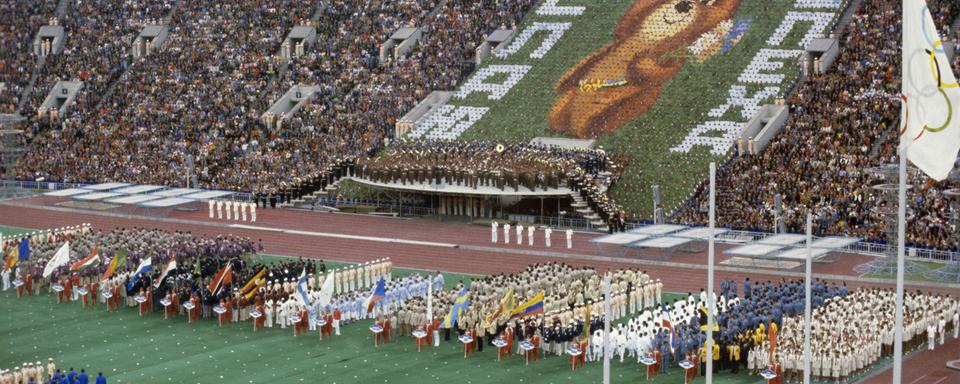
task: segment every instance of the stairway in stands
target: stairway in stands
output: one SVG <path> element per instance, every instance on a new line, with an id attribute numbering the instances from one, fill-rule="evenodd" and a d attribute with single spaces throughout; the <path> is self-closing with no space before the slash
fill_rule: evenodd
<path id="1" fill-rule="evenodd" d="M 289 204 L 283 204 L 282 207 L 290 207 L 302 209 L 317 209 L 321 207 L 317 201 L 320 197 L 336 196 L 336 195 L 340 187 L 340 183 L 342 179 L 337 179 L 332 184 L 328 185 L 323 189 L 301 197 L 302 198 L 294 200 Z"/>
<path id="2" fill-rule="evenodd" d="M 16 113 L 22 110 L 30 97 L 37 79 L 39 76 L 44 65 L 46 56 L 38 58 L 37 62 L 36 62 L 28 84 L 21 92 L 19 102 L 17 106 Z M 58 19 L 62 20 L 66 17 L 68 8 L 70 4 L 70 0 L 60 0 L 57 7 L 54 12 L 54 16 Z"/>
<path id="3" fill-rule="evenodd" d="M 579 192 L 571 192 L 570 195 L 573 200 L 571 207 L 579 214 L 590 223 L 590 226 L 598 230 L 606 232 L 609 228 L 600 216 L 590 207 L 588 202 L 581 196 Z"/>

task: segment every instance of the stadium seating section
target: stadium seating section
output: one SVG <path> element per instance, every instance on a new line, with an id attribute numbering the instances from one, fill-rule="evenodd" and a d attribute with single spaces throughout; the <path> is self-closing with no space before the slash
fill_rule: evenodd
<path id="1" fill-rule="evenodd" d="M 843 38 L 844 46 L 834 71 L 807 79 L 790 98 L 791 118 L 783 131 L 763 153 L 734 158 L 718 171 L 718 191 L 726 191 L 718 201 L 719 224 L 725 226 L 768 231 L 772 228 L 774 195 L 782 194 L 787 230 L 802 232 L 807 206 L 813 210 L 816 234 L 839 234 L 861 237 L 873 241 L 885 241 L 882 216 L 877 208 L 882 204 L 879 194 L 870 187 L 885 182 L 869 169 L 896 162 L 895 152 L 898 136 L 892 134 L 899 123 L 900 65 L 899 40 L 884 37 L 900 35 L 899 5 L 877 1 L 863 1 Z M 915 183 L 916 199 L 909 199 L 913 211 L 908 224 L 907 240 L 910 245 L 946 249 L 956 248 L 949 218 L 949 203 L 941 193 L 946 189 L 956 187 L 956 182 L 933 183 L 930 179 L 917 179 Z M 687 223 L 706 223 L 706 215 L 702 208 L 709 192 L 701 185 L 696 194 L 676 215 L 676 220 Z M 949 25 L 960 13 L 960 7 L 949 1 L 929 1 L 937 25 Z"/>
<path id="2" fill-rule="evenodd" d="M 372 155 L 393 139 L 394 122 L 434 90 L 459 91 L 447 108 L 469 107 L 481 117 L 461 135 L 427 134 L 428 138 L 520 142 L 547 135 L 596 136 L 599 145 L 628 159 L 626 172 L 612 189 L 614 198 L 636 219 L 650 218 L 651 185 L 660 185 L 665 210 L 684 223 L 703 223 L 707 162 L 721 162 L 720 225 L 759 230 L 771 228 L 773 195 L 783 194 L 788 228 L 798 230 L 804 206 L 814 206 L 819 233 L 844 234 L 882 241 L 876 198 L 867 188 L 876 182 L 865 170 L 893 157 L 894 136 L 888 134 L 897 120 L 898 41 L 897 2 L 864 0 L 840 37 L 842 50 L 834 71 L 806 79 L 786 96 L 800 69 L 796 60 L 782 58 L 784 81 L 763 103 L 785 95 L 792 114 L 784 130 L 760 155 L 734 156 L 734 135 L 689 137 L 692 130 L 716 118 L 716 132 L 732 132 L 730 121 L 743 121 L 735 107 L 719 116 L 711 112 L 735 95 L 731 86 L 746 83 L 751 94 L 757 90 L 745 68 L 775 40 L 783 47 L 795 47 L 810 39 L 809 25 L 821 25 L 828 34 L 843 10 L 830 8 L 836 1 L 803 2 L 826 15 L 785 32 L 782 21 L 797 19 L 794 0 L 741 0 L 715 28 L 689 42 L 676 36 L 676 47 L 635 65 L 643 73 L 668 73 L 664 81 L 648 88 L 652 99 L 635 101 L 644 112 L 638 118 L 606 105 L 600 130 L 586 119 L 597 111 L 573 107 L 566 127 L 551 126 L 552 114 L 568 82 L 579 80 L 571 70 L 585 66 L 596 51 L 615 39 L 614 32 L 636 5 L 629 2 L 597 3 L 586 0 L 557 2 L 436 0 L 307 2 L 288 0 L 203 2 L 92 0 L 77 3 L 46 0 L 3 3 L 0 54 L 0 113 L 18 112 L 29 118 L 17 127 L 26 130 L 30 146 L 14 171 L 16 178 L 76 182 L 122 181 L 136 183 L 179 185 L 191 170 L 201 187 L 270 193 L 323 174 L 341 159 Z M 909 237 L 911 244 L 947 248 L 952 242 L 943 190 L 955 185 L 919 182 Z M 78 79 L 85 83 L 75 106 L 57 120 L 37 116 L 37 110 L 56 81 Z M 296 84 L 318 85 L 318 94 L 290 118 L 267 125 L 259 119 L 274 101 Z M 463 92 L 475 72 L 488 71 L 494 64 L 525 73 L 495 101 L 482 92 Z M 144 57 L 133 57 L 130 42 L 146 24 L 169 24 L 170 36 L 163 49 Z M 41 25 L 62 24 L 67 34 L 63 52 L 40 59 L 33 52 L 33 38 Z M 301 25 L 316 27 L 318 42 L 290 61 L 278 58 L 281 43 L 292 28 Z M 382 43 L 401 27 L 420 27 L 421 42 L 403 57 L 380 53 Z M 474 59 L 484 38 L 497 29 L 516 29 L 516 40 L 477 67 Z M 947 36 L 960 8 L 949 0 L 929 0 L 935 20 Z M 585 74 L 615 81 L 628 76 L 601 60 Z M 651 24 L 653 35 L 675 32 L 668 22 Z M 513 81 L 499 72 L 488 79 L 490 83 Z M 627 46 L 638 49 L 644 44 L 628 40 Z M 615 87 L 597 91 L 620 95 Z"/>

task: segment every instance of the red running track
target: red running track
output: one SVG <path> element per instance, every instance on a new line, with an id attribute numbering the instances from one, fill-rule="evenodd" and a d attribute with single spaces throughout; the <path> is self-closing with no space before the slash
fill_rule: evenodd
<path id="1" fill-rule="evenodd" d="M 140 227 L 189 232 L 200 235 L 232 234 L 263 240 L 267 253 L 351 262 L 361 262 L 390 257 L 398 267 L 477 274 L 511 273 L 535 263 L 558 261 L 578 266 L 591 266 L 601 270 L 612 268 L 636 268 L 662 280 L 669 292 L 696 292 L 706 286 L 705 254 L 678 253 L 670 255 L 644 251 L 642 256 L 622 257 L 618 254 L 601 251 L 587 241 L 600 235 L 576 233 L 573 249 L 563 249 L 563 235 L 561 231 L 554 232 L 554 248 L 547 248 L 541 243 L 532 247 L 489 243 L 489 228 L 459 223 L 446 223 L 425 219 L 395 219 L 354 215 L 328 214 L 288 210 L 258 210 L 258 223 L 247 223 L 261 227 L 456 244 L 452 247 L 387 242 L 364 239 L 316 236 L 227 227 L 227 223 L 209 220 L 204 212 L 176 212 L 167 218 L 151 218 L 139 216 L 122 217 L 101 212 L 46 208 L 38 198 L 0 202 L 0 225 L 34 228 L 50 228 L 88 223 L 99 229 L 108 230 L 117 227 Z M 944 366 L 946 359 L 960 356 L 960 341 L 954 340 L 936 351 L 917 353 L 904 364 L 904 384 L 935 384 L 960 383 L 960 372 L 948 371 Z M 748 277 L 755 281 L 776 280 L 783 278 L 777 271 L 764 269 L 739 269 L 719 267 L 715 277 L 718 286 L 721 279 L 743 280 Z M 852 266 L 870 258 L 853 255 L 840 255 L 837 263 L 816 266 L 815 272 L 852 276 Z M 850 287 L 869 286 L 892 287 L 892 282 L 868 282 L 850 281 Z M 958 295 L 958 289 L 942 286 L 922 290 Z M 871 384 L 889 382 L 888 370 L 866 381 Z M 727 259 L 718 251 L 718 262 Z M 664 257 L 670 263 L 656 262 Z"/>
<path id="2" fill-rule="evenodd" d="M 280 209 L 276 210 L 258 209 L 258 222 L 244 224 L 280 229 L 455 244 L 453 248 L 414 244 L 394 243 L 362 239 L 316 236 L 227 227 L 235 222 L 209 220 L 206 209 L 198 212 L 175 212 L 166 218 L 152 218 L 140 216 L 119 216 L 99 211 L 52 208 L 44 204 L 46 198 L 31 198 L 0 203 L 0 224 L 31 228 L 51 228 L 88 222 L 97 228 L 107 230 L 117 227 L 142 227 L 186 231 L 202 235 L 232 234 L 263 240 L 267 253 L 351 262 L 361 262 L 390 257 L 398 267 L 478 274 L 508 273 L 520 270 L 531 264 L 552 261 L 559 261 L 578 266 L 590 266 L 603 270 L 611 268 L 636 268 L 664 281 L 665 287 L 672 292 L 696 292 L 706 286 L 706 254 L 675 253 L 671 255 L 644 250 L 642 256 L 633 251 L 626 257 L 600 250 L 588 241 L 599 234 L 575 233 L 573 249 L 565 249 L 563 232 L 554 231 L 552 249 L 544 246 L 541 232 L 535 246 L 518 245 L 514 242 L 508 245 L 502 243 L 490 244 L 490 228 L 460 223 L 444 223 L 429 219 L 401 219 Z M 742 280 L 748 277 L 755 281 L 783 279 L 775 270 L 718 267 L 715 279 L 717 287 L 722 279 Z M 840 255 L 843 262 L 831 264 L 816 264 L 814 273 L 853 276 L 849 266 L 857 264 L 848 260 L 866 260 L 870 257 L 855 255 Z M 868 283 L 850 281 L 849 286 L 890 286 L 890 282 Z M 957 290 L 946 287 L 931 288 L 923 286 L 923 290 L 957 294 Z M 718 264 L 728 258 L 718 252 Z M 718 245 L 719 251 L 727 246 Z"/>

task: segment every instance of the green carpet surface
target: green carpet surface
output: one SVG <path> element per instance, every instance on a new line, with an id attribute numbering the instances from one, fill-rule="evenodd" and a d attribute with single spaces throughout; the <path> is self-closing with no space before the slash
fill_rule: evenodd
<path id="1" fill-rule="evenodd" d="M 201 319 L 197 324 L 187 324 L 185 316 L 165 321 L 161 312 L 139 318 L 136 308 L 123 308 L 120 312 L 107 313 L 103 305 L 85 309 L 79 302 L 57 305 L 52 294 L 17 299 L 15 289 L 0 293 L 0 368 L 9 369 L 27 362 L 45 361 L 52 356 L 60 369 L 85 369 L 93 375 L 102 370 L 112 383 L 265 383 L 288 382 L 363 383 L 566 383 L 601 382 L 602 364 L 593 362 L 573 373 L 567 358 L 549 356 L 527 367 L 520 357 L 498 363 L 495 349 L 489 347 L 469 358 L 464 358 L 462 345 L 455 340 L 442 342 L 440 347 L 418 353 L 412 337 L 405 335 L 395 342 L 375 348 L 369 329 L 370 321 L 362 321 L 342 327 L 342 336 L 320 341 L 318 332 L 294 338 L 292 328 L 272 327 L 256 333 L 249 321 L 218 329 L 215 319 Z M 628 359 L 623 363 L 611 362 L 612 383 L 635 383 L 645 380 L 644 367 Z M 719 384 L 760 384 L 759 378 L 742 374 L 721 373 L 713 380 Z M 684 383 L 680 368 L 673 368 L 669 374 L 660 376 L 655 382 L 675 384 Z M 444 272 L 446 288 L 451 288 L 459 281 L 469 282 L 474 276 Z M 400 277 L 426 271 L 395 269 L 394 276 Z M 271 263 L 290 258 L 265 254 L 261 260 Z M 664 300 L 668 302 L 686 296 L 679 294 L 666 294 Z M 340 268 L 348 264 L 326 261 L 328 267 Z M 890 364 L 886 360 L 861 378 Z"/>
<path id="2" fill-rule="evenodd" d="M 203 319 L 195 324 L 188 324 L 183 316 L 166 321 L 160 312 L 140 318 L 135 308 L 124 308 L 119 312 L 107 313 L 104 306 L 85 309 L 78 303 L 57 305 L 52 294 L 17 299 L 13 289 L 0 293 L 0 367 L 11 368 L 24 362 L 46 361 L 52 356 L 60 369 L 85 369 L 93 374 L 102 370 L 112 383 L 262 383 L 285 382 L 367 383 L 489 383 L 493 382 L 548 383 L 599 382 L 602 374 L 601 364 L 593 363 L 572 373 L 568 359 L 551 356 L 526 367 L 520 357 L 497 363 L 495 349 L 489 347 L 469 358 L 464 358 L 462 345 L 455 340 L 442 342 L 440 347 L 418 354 L 412 337 L 403 336 L 396 342 L 374 348 L 368 321 L 362 321 L 342 327 L 342 336 L 320 341 L 318 332 L 294 338 L 292 329 L 268 328 L 255 334 L 249 321 L 220 329 L 213 319 Z M 637 382 L 644 377 L 642 365 L 614 362 L 612 366 L 613 383 Z M 757 383 L 757 378 L 744 375 L 720 375 L 718 383 Z M 656 381 L 666 383 L 683 383 L 679 368 Z M 448 287 L 469 276 L 444 274 Z M 421 271 L 397 269 L 397 277 Z"/>

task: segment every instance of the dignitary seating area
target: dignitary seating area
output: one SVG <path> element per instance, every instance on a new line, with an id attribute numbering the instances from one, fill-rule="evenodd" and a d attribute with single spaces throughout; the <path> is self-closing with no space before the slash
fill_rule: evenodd
<path id="1" fill-rule="evenodd" d="M 410 185 L 428 185 L 436 188 L 462 186 L 465 194 L 487 187 L 497 191 L 510 191 L 527 193 L 548 192 L 564 187 L 581 196 L 588 206 L 605 222 L 612 220 L 619 222 L 627 219 L 624 209 L 608 196 L 608 192 L 618 181 L 622 173 L 623 162 L 621 157 L 607 153 L 602 149 L 568 149 L 537 144 L 504 144 L 486 141 L 468 143 L 440 140 L 403 140 L 391 146 L 385 153 L 369 159 L 363 158 L 357 160 L 355 177 L 379 183 Z"/>

